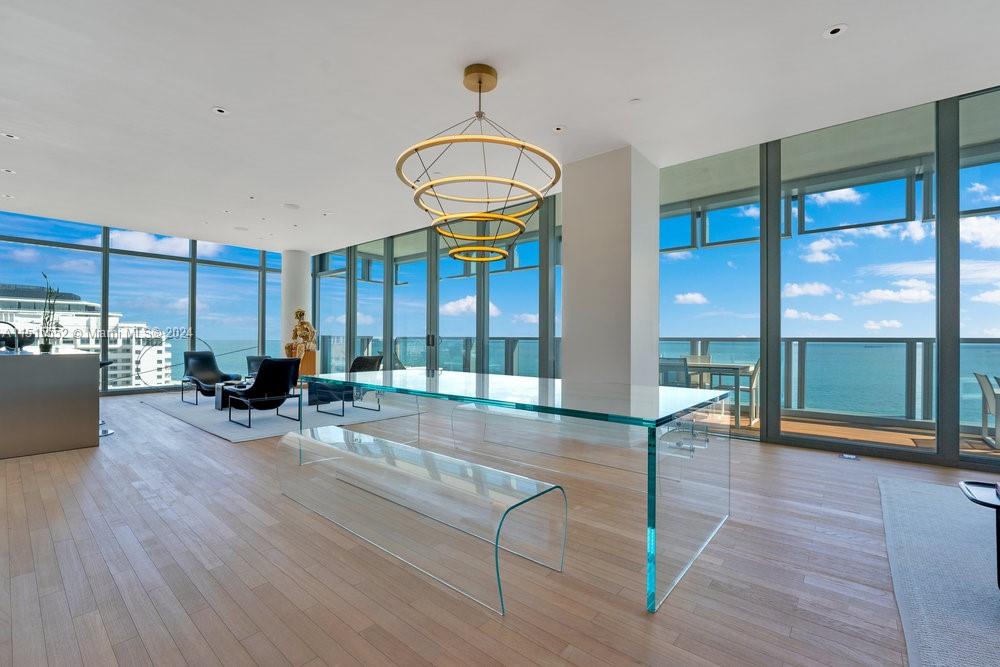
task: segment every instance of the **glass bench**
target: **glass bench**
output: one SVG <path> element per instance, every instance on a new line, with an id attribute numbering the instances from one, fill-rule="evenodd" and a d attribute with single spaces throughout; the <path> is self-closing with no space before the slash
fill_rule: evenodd
<path id="1" fill-rule="evenodd" d="M 566 492 L 559 486 L 410 446 L 330 426 L 288 433 L 279 441 L 277 466 L 281 493 L 438 581 L 501 614 L 506 613 L 500 557 L 501 550 L 558 571 L 563 570 L 567 524 Z M 511 561 L 504 570 L 525 566 Z"/>

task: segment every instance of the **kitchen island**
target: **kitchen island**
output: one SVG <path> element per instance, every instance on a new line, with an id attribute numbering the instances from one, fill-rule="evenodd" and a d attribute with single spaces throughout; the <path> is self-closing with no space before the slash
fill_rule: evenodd
<path id="1" fill-rule="evenodd" d="M 92 353 L 70 352 L 43 354 L 26 349 L 18 353 L 0 353 L 0 385 L 3 389 L 0 399 L 0 458 L 10 458 L 98 445 L 99 398 L 98 389 L 99 355 Z"/>

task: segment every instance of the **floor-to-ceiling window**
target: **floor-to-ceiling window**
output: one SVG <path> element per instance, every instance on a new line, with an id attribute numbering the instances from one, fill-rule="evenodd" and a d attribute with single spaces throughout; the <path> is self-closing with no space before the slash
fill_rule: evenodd
<path id="1" fill-rule="evenodd" d="M 188 319 L 189 315 L 188 298 L 191 267 L 189 263 L 171 259 L 124 255 L 110 255 L 109 260 L 108 328 L 108 360 L 112 362 L 107 371 L 109 389 L 153 387 L 178 383 L 183 375 L 183 352 L 189 348 Z"/>
<path id="2" fill-rule="evenodd" d="M 0 211 L 0 320 L 14 323 L 20 331 L 29 332 L 40 327 L 46 275 L 51 285 L 59 290 L 56 309 L 59 331 L 52 339 L 56 350 L 73 348 L 101 354 L 112 364 L 101 374 L 100 385 L 105 390 L 146 389 L 176 385 L 183 372 L 183 352 L 191 347 L 193 324 L 202 328 L 200 337 L 228 335 L 240 340 L 240 353 L 255 354 L 262 344 L 259 327 L 259 284 L 263 279 L 269 287 L 268 306 L 276 318 L 280 310 L 280 254 L 149 233 Z M 226 295 L 209 273 L 230 269 L 240 277 Z M 196 297 L 191 290 L 196 265 L 207 281 Z M 237 372 L 245 372 L 245 360 L 226 362 Z M 209 301 L 230 303 L 212 311 Z M 219 348 L 228 357 L 238 354 L 224 345 Z M 191 307 L 192 301 L 201 303 L 200 309 Z"/>
<path id="3" fill-rule="evenodd" d="M 267 273 L 265 280 L 265 319 L 264 354 L 274 357 L 283 357 L 283 342 L 281 338 L 281 276 L 277 273 Z"/>
<path id="4" fill-rule="evenodd" d="M 356 308 L 355 312 L 356 332 L 353 356 L 383 355 L 383 310 L 385 267 L 384 250 L 384 240 L 378 240 L 359 245 L 356 250 L 355 268 L 356 288 Z"/>
<path id="5" fill-rule="evenodd" d="M 981 459 L 1000 457 L 995 429 L 996 415 L 1000 408 L 993 396 L 1000 392 L 1000 92 L 991 92 L 959 100 L 960 169 L 959 173 L 960 309 L 959 417 L 961 432 L 960 446 L 962 455 Z"/>
<path id="6" fill-rule="evenodd" d="M 553 241 L 554 245 L 553 262 L 553 332 L 554 377 L 561 377 L 562 308 L 562 287 L 564 279 L 562 261 L 562 246 L 563 230 L 562 201 L 560 195 L 556 195 L 550 200 L 555 209 L 555 215 Z"/>
<path id="7" fill-rule="evenodd" d="M 540 260 L 538 226 L 538 215 L 529 218 L 527 230 L 519 239 L 506 260 L 489 263 L 489 373 L 536 376 L 539 372 L 539 266 Z"/>
<path id="8" fill-rule="evenodd" d="M 660 175 L 660 384 L 690 387 L 739 387 L 733 397 L 739 399 L 739 410 L 734 410 L 734 427 L 755 434 L 759 422 L 760 388 L 760 362 L 759 265 L 761 213 L 759 203 L 759 148 L 755 146 L 661 169 Z"/>
<path id="9" fill-rule="evenodd" d="M 259 277 L 256 270 L 200 264 L 197 267 L 197 281 L 195 318 L 196 348 L 213 351 L 220 369 L 226 373 L 247 374 L 246 356 L 258 354 L 258 319 Z"/>
<path id="10" fill-rule="evenodd" d="M 477 350 L 477 267 L 471 263 L 453 259 L 442 251 L 439 257 L 438 301 L 439 305 L 438 362 L 441 369 L 475 371 Z M 491 314 L 495 313 L 495 304 L 487 305 Z"/>
<path id="11" fill-rule="evenodd" d="M 426 343 L 427 325 L 427 230 L 422 230 L 395 237 L 393 241 L 393 354 L 394 368 L 426 367 L 427 362 L 427 347 Z"/>
<path id="12" fill-rule="evenodd" d="M 101 309 L 101 253 L 96 251 L 0 241 L 0 320 L 13 324 L 24 334 L 40 331 L 42 323 L 42 306 L 44 302 L 46 284 L 57 290 L 55 310 L 56 331 L 52 331 L 54 350 L 79 349 L 91 352 L 100 351 Z M 9 327 L 0 327 L 0 337 L 13 334 Z"/>
<path id="13" fill-rule="evenodd" d="M 316 284 L 317 293 L 316 298 L 318 312 L 316 318 L 319 337 L 318 353 L 320 370 L 325 373 L 343 371 L 347 369 L 346 361 L 347 349 L 348 253 L 346 249 L 325 254 L 322 258 L 324 265 L 320 269 Z"/>
<path id="14" fill-rule="evenodd" d="M 935 107 L 929 104 L 781 140 L 781 175 L 784 213 L 781 246 L 782 435 L 931 451 L 936 447 L 934 412 L 935 306 L 936 256 L 932 201 L 935 140 Z"/>

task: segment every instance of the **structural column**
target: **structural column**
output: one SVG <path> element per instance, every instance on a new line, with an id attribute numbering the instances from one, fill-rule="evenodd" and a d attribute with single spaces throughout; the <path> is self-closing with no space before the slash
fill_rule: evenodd
<path id="1" fill-rule="evenodd" d="M 570 381 L 658 385 L 659 285 L 659 170 L 631 145 L 610 152 L 565 165 L 562 195 L 563 219 L 562 263 L 564 272 L 563 297 L 562 377 Z"/>
<path id="2" fill-rule="evenodd" d="M 281 327 L 282 343 L 288 342 L 291 338 L 294 324 L 294 312 L 299 308 L 305 309 L 307 320 L 312 321 L 311 274 L 311 258 L 308 252 L 296 250 L 284 250 L 282 254 L 281 283 Z"/>

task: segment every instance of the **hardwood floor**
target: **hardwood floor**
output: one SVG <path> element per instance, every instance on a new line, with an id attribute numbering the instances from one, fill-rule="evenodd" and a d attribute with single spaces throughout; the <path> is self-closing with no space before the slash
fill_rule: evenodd
<path id="1" fill-rule="evenodd" d="M 611 664 L 734 665 L 905 664 L 905 649 L 886 559 L 877 476 L 900 476 L 946 484 L 990 475 L 867 458 L 849 462 L 829 453 L 736 441 L 732 445 L 732 517 L 656 614 L 643 611 L 642 576 L 622 550 L 634 546 L 599 519 L 634 472 L 614 468 L 614 485 L 595 478 L 593 465 L 574 460 L 561 470 L 571 502 L 569 540 L 565 573 L 526 567 L 514 570 L 507 616 L 501 617 L 421 576 L 413 570 L 279 494 L 274 472 L 275 439 L 230 444 L 142 404 L 140 396 L 102 399 L 102 414 L 117 434 L 102 440 L 100 448 L 5 460 L 0 478 L 0 559 L 6 562 L 0 595 L 0 664 L 295 664 Z M 451 431 L 445 416 L 427 415 L 425 428 Z M 395 426 L 372 424 L 372 433 Z"/>

